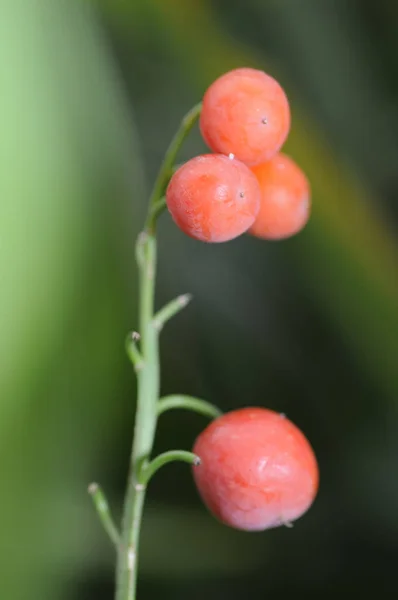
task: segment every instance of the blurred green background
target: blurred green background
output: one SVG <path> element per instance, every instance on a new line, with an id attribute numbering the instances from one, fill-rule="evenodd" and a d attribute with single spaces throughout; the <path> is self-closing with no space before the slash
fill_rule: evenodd
<path id="1" fill-rule="evenodd" d="M 137 274 L 134 259 L 134 241 L 142 225 L 148 189 L 179 119 L 201 96 L 213 79 L 228 69 L 243 65 L 261 68 L 275 76 L 287 90 L 293 113 L 292 131 L 285 149 L 306 169 L 313 188 L 313 217 L 302 235 L 282 243 L 264 243 L 246 236 L 225 245 L 203 245 L 183 236 L 165 215 L 161 222 L 157 306 L 178 294 L 192 291 L 195 301 L 165 329 L 162 339 L 163 393 L 182 392 L 204 397 L 226 410 L 255 403 L 285 412 L 309 437 L 320 461 L 321 488 L 312 510 L 292 528 L 253 534 L 237 533 L 214 522 L 199 501 L 186 465 L 167 466 L 151 484 L 143 527 L 139 599 L 197 599 L 287 598 L 296 592 L 324 597 L 350 597 L 370 591 L 386 599 L 395 590 L 398 555 L 398 78 L 398 4 L 390 0 L 153 0 L 0 0 L 0 567 L 1 597 L 14 600 L 100 600 L 113 598 L 113 553 L 85 494 L 90 480 L 100 481 L 107 490 L 116 514 L 120 512 L 131 439 L 135 394 L 135 378 L 124 352 L 124 334 L 136 325 Z M 198 416 L 174 411 L 161 420 L 156 449 L 189 448 L 206 421 Z M 185 159 L 206 149 L 196 129 L 182 153 Z"/>

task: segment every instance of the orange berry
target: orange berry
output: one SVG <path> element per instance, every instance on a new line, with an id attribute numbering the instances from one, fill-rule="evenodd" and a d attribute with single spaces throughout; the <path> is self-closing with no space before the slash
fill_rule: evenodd
<path id="1" fill-rule="evenodd" d="M 318 466 L 313 450 L 303 433 L 283 415 L 263 408 L 244 408 L 226 414 L 213 421 L 198 437 L 192 451 L 201 458 L 201 464 L 193 469 L 193 474 L 199 493 L 207 507 L 221 522 L 238 529 L 250 531 L 259 531 L 290 523 L 303 515 L 310 507 L 317 493 L 319 478 Z"/>
<path id="2" fill-rule="evenodd" d="M 308 221 L 310 210 L 310 187 L 307 178 L 299 166 L 290 158 L 284 154 L 280 153 L 267 162 L 251 168 L 259 183 L 261 192 L 261 200 L 260 209 L 256 219 L 249 231 L 250 234 L 263 239 L 276 240 L 292 236 L 300 231 Z"/>
<path id="3" fill-rule="evenodd" d="M 288 100 L 284 91 L 276 80 L 262 71 L 249 68 L 240 68 L 226 73 L 211 84 L 204 95 L 200 121 L 200 127 L 204 140 L 213 151 L 227 155 L 233 153 L 236 158 L 249 165 L 255 165 L 270 159 L 281 147 L 287 138 L 290 127 L 290 112 Z"/>
<path id="4" fill-rule="evenodd" d="M 176 224 L 190 237 L 206 242 L 222 242 L 231 240 L 244 233 L 253 224 L 259 210 L 260 192 L 256 178 L 247 166 L 235 159 L 223 155 L 209 154 L 193 158 L 179 168 L 171 179 L 166 192 L 166 199 L 168 208 Z"/>

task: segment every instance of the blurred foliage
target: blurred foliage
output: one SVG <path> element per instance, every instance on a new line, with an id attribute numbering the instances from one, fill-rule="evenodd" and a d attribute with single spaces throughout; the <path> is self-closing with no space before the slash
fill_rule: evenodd
<path id="1" fill-rule="evenodd" d="M 1 567 L 2 595 L 11 599 L 112 598 L 113 556 L 86 496 L 86 486 L 94 477 L 109 490 L 116 513 L 120 510 L 131 435 L 135 382 L 123 350 L 124 335 L 136 321 L 136 277 L 133 248 L 145 211 L 146 192 L 179 120 L 218 74 L 242 64 L 269 70 L 285 86 L 293 111 L 293 126 L 286 149 L 307 170 L 313 189 L 313 218 L 304 232 L 290 241 L 266 244 L 247 237 L 214 248 L 185 238 L 165 215 L 161 222 L 158 304 L 186 290 L 194 293 L 194 303 L 165 329 L 162 340 L 163 392 L 183 392 L 205 397 L 226 409 L 257 403 L 286 412 L 307 434 L 316 449 L 321 469 L 321 490 L 313 509 L 294 527 L 251 536 L 224 528 L 208 516 L 199 502 L 185 465 L 172 465 L 161 471 L 151 485 L 143 531 L 140 598 L 240 598 L 276 594 L 284 598 L 297 591 L 330 596 L 377 591 L 378 597 L 388 597 L 395 585 L 395 564 L 398 557 L 397 408 L 398 379 L 397 112 L 398 8 L 391 0 L 253 0 L 239 1 L 209 0 L 30 0 L 0 0 L 0 192 L 1 354 L 0 369 Z M 199 416 L 174 413 L 162 417 L 156 448 L 189 447 L 204 422 Z M 183 151 L 183 159 L 206 149 L 196 131 Z"/>

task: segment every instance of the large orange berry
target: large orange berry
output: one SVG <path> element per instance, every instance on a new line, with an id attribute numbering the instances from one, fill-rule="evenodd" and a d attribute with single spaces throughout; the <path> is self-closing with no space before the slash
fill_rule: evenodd
<path id="1" fill-rule="evenodd" d="M 263 408 L 245 408 L 225 414 L 213 421 L 198 437 L 192 451 L 201 458 L 201 464 L 193 469 L 193 474 L 199 493 L 207 507 L 220 521 L 234 528 L 250 531 L 258 531 L 289 524 L 304 514 L 312 503 L 317 493 L 319 478 L 317 462 L 313 450 L 303 433 L 283 415 Z"/>
<path id="2" fill-rule="evenodd" d="M 275 79 L 261 71 L 250 68 L 241 68 L 226 73 L 211 84 L 204 95 L 200 121 L 200 127 L 204 140 L 213 151 L 227 155 L 231 153 L 247 165 L 255 165 L 270 159 L 281 147 L 287 138 L 290 127 L 290 112 L 289 105 L 285 92 Z"/>
<path id="3" fill-rule="evenodd" d="M 268 162 L 253 167 L 252 171 L 257 178 L 261 191 L 261 203 L 259 212 L 253 225 L 248 233 L 263 239 L 276 240 L 289 237 L 297 233 L 304 227 L 308 220 L 310 212 L 310 186 L 307 178 L 299 166 L 290 158 L 280 152 Z"/>
<path id="4" fill-rule="evenodd" d="M 166 192 L 166 199 L 168 208 L 176 224 L 190 237 L 206 242 L 222 242 L 230 240 L 244 233 L 253 224 L 259 210 L 260 192 L 257 180 L 249 168 L 239 161 L 223 155 L 210 154 L 196 157 L 181 166 L 172 177 Z"/>

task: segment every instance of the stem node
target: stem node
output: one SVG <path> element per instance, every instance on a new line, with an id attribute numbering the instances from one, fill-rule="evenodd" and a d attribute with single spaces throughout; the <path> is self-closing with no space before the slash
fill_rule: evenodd
<path id="1" fill-rule="evenodd" d="M 133 546 L 130 546 L 128 549 L 127 555 L 128 561 L 128 570 L 132 572 L 134 570 L 136 559 L 136 554 L 135 550 Z"/>

